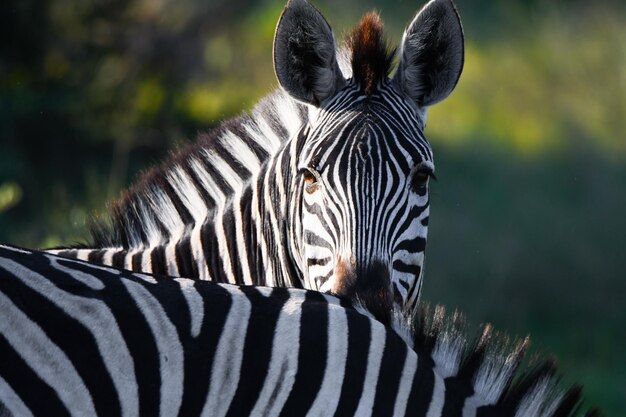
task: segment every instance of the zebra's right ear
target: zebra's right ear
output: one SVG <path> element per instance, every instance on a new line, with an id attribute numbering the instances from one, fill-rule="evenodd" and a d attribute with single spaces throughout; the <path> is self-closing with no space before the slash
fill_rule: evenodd
<path id="1" fill-rule="evenodd" d="M 346 83 L 339 68 L 336 57 L 334 37 L 331 28 L 319 11 L 312 6 L 305 0 L 289 0 L 279 20 L 276 31 L 273 50 L 275 71 L 280 85 L 295 99 L 318 106 L 326 99 L 330 97 Z"/>

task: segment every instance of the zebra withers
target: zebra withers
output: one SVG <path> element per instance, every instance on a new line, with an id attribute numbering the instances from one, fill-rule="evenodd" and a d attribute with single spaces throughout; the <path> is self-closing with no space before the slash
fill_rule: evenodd
<path id="1" fill-rule="evenodd" d="M 247 287 L 133 273 L 0 245 L 0 415 L 30 416 L 67 415 L 135 416 L 139 415 L 232 416 L 266 415 L 271 416 L 401 416 L 562 417 L 573 416 L 580 390 L 559 391 L 549 361 L 523 372 L 518 369 L 528 341 L 507 344 L 487 326 L 474 342 L 468 342 L 456 315 L 448 319 L 439 307 L 432 314 L 425 310 L 404 329 L 407 344 L 394 330 L 348 306 L 347 302 L 318 292 L 283 288 Z"/>
<path id="2" fill-rule="evenodd" d="M 199 147 L 188 151 L 148 179 L 146 187 L 126 196 L 113 218 L 113 229 L 91 249 L 55 251 L 62 255 L 132 270 L 242 284 L 305 287 L 357 300 L 384 322 L 389 322 L 392 309 L 412 309 L 420 295 L 429 213 L 428 179 L 435 174 L 432 150 L 423 133 L 427 107 L 447 97 L 455 87 L 463 66 L 463 33 L 458 15 L 451 0 L 431 0 L 417 15 L 406 30 L 400 48 L 398 69 L 390 79 L 394 53 L 387 47 L 380 18 L 374 13 L 367 14 L 348 38 L 345 59 L 337 54 L 333 33 L 323 16 L 304 0 L 290 0 L 278 23 L 274 45 L 275 70 L 281 87 L 300 104 L 288 105 L 285 97 L 271 101 L 273 108 L 294 112 L 293 125 L 303 121 L 295 135 L 285 138 L 291 130 L 280 128 L 285 118 L 277 117 L 266 128 L 248 129 L 252 120 L 243 121 L 243 141 L 230 126 L 231 142 L 220 139 L 219 145 L 235 144 L 248 152 L 234 166 L 251 159 L 250 170 L 233 171 L 224 161 L 234 157 L 233 148 L 222 152 L 231 156 L 217 159 L 216 149 Z M 257 142 L 273 140 L 279 144 L 272 155 L 271 143 L 255 156 L 250 147 Z"/>

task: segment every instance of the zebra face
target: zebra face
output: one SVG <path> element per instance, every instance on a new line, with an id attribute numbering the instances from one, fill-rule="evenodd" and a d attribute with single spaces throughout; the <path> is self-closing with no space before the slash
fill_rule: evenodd
<path id="1" fill-rule="evenodd" d="M 463 35 L 457 12 L 451 0 L 432 0 L 419 12 L 405 31 L 399 50 L 399 59 L 396 73 L 389 78 L 395 54 L 388 49 L 382 33 L 382 23 L 375 13 L 368 13 L 348 38 L 338 60 L 332 31 L 320 13 L 304 0 L 290 0 L 278 24 L 274 46 L 274 64 L 279 83 L 294 98 L 310 105 L 312 116 L 298 137 L 294 156 L 299 174 L 294 184 L 301 206 L 296 212 L 300 213 L 299 258 L 306 286 L 356 300 L 381 320 L 388 321 L 395 306 L 404 309 L 413 307 L 419 296 L 429 213 L 428 181 L 434 172 L 432 149 L 423 134 L 427 107 L 446 98 L 455 87 L 463 67 Z"/>
<path id="2" fill-rule="evenodd" d="M 428 182 L 434 171 L 432 151 L 420 128 L 422 123 L 410 103 L 399 94 L 390 82 L 374 93 L 365 97 L 357 84 L 351 82 L 321 111 L 314 126 L 310 126 L 303 144 L 298 165 L 302 190 L 302 248 L 307 286 L 350 298 L 356 297 L 370 308 L 374 304 L 387 307 L 392 301 L 401 306 L 414 303 L 419 293 L 427 232 L 429 209 Z"/>

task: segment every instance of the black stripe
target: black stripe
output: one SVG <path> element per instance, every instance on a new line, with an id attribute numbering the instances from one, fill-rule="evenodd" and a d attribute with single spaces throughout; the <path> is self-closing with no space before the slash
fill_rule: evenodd
<path id="1" fill-rule="evenodd" d="M 199 277 L 198 270 L 195 260 L 192 253 L 190 239 L 190 235 L 185 235 L 181 240 L 176 243 L 175 248 L 175 256 L 178 269 L 178 276 L 188 278 L 192 278 L 196 279 Z"/>
<path id="2" fill-rule="evenodd" d="M 418 276 L 422 268 L 418 265 L 412 264 L 407 264 L 400 260 L 394 260 L 392 266 L 393 264 L 393 269 L 399 272 L 408 273 Z"/>
<path id="3" fill-rule="evenodd" d="M 153 248 L 150 257 L 151 255 L 151 270 L 153 274 L 158 274 L 167 275 L 167 266 L 165 256 L 165 247 L 162 245 Z"/>
<path id="4" fill-rule="evenodd" d="M 246 186 L 243 191 L 240 200 L 240 210 L 242 214 L 242 228 L 245 244 L 244 244 L 251 276 L 254 285 L 262 285 L 265 281 L 263 276 L 257 267 L 257 254 L 260 249 L 257 244 L 256 233 L 256 225 L 252 217 L 251 207 L 252 199 L 252 189 L 250 186 Z"/>
<path id="5" fill-rule="evenodd" d="M 281 412 L 280 416 L 291 417 L 305 415 L 312 404 L 322 383 L 327 361 L 328 333 L 328 306 L 326 300 L 319 292 L 308 291 L 305 300 L 301 305 L 300 338 L 298 361 L 298 368 L 292 390 Z"/>
<path id="6" fill-rule="evenodd" d="M 189 329 L 190 322 L 188 315 L 180 314 L 176 315 L 176 310 L 189 310 L 182 302 L 170 303 L 170 298 L 166 290 L 159 296 L 159 300 L 167 306 L 168 314 L 179 329 L 179 333 L 185 357 L 183 396 L 181 407 L 178 416 L 195 416 L 200 415 L 207 398 L 211 383 L 210 378 L 216 350 L 218 344 L 232 304 L 232 296 L 223 288 L 217 285 L 209 285 L 205 282 L 198 281 L 193 285 L 202 298 L 204 307 L 204 315 L 200 332 L 198 337 L 192 337 L 189 330 L 181 330 L 184 328 Z"/>
<path id="7" fill-rule="evenodd" d="M 237 245 L 234 208 L 232 204 L 230 204 L 223 210 L 222 224 L 224 229 L 224 233 L 226 237 L 226 244 L 230 257 L 231 270 L 235 278 L 235 284 L 244 284 L 243 275 L 243 271 L 241 266 L 240 257 L 247 256 L 243 251 L 239 249 Z"/>
<path id="8" fill-rule="evenodd" d="M 246 336 L 244 342 L 243 355 L 240 374 L 245 376 L 245 383 L 239 383 L 226 417 L 249 416 L 257 400 L 266 378 L 272 356 L 273 342 L 273 337 L 281 310 L 289 297 L 289 290 L 282 288 L 275 288 L 269 298 L 265 297 L 255 287 L 241 287 L 251 303 L 251 311 Z"/>
<path id="9" fill-rule="evenodd" d="M 138 383 L 139 402 L 140 406 L 139 415 L 158 415 L 159 403 L 154 400 L 160 398 L 160 391 L 161 379 L 159 370 L 160 364 L 159 355 L 152 331 L 144 315 L 128 292 L 125 283 L 131 280 L 149 289 L 151 285 L 129 273 L 121 274 L 126 279 L 120 279 L 120 274 L 116 271 L 97 270 L 97 275 L 105 285 L 104 289 L 97 291 L 82 290 L 64 286 L 64 290 L 72 292 L 79 296 L 85 296 L 87 293 L 90 298 L 102 300 L 109 308 L 116 318 L 119 329 L 133 359 L 134 369 Z M 95 271 L 87 264 L 68 264 L 66 266 L 94 276 Z M 86 365 L 93 361 L 93 356 L 86 361 Z M 71 342 L 78 347 L 82 348 L 81 343 Z M 72 334 L 65 328 L 65 334 Z M 55 274 L 55 283 L 59 283 Z"/>
<path id="10" fill-rule="evenodd" d="M 123 269 L 125 265 L 125 257 L 128 251 L 124 250 L 120 250 L 116 252 L 115 252 L 112 257 L 112 266 L 116 268 Z"/>
<path id="11" fill-rule="evenodd" d="M 347 311 L 348 337 L 348 346 L 344 378 L 341 390 L 341 394 L 334 417 L 353 416 L 357 409 L 361 396 L 365 380 L 369 351 L 369 345 L 362 342 L 371 339 L 371 321 L 365 316 L 355 311 Z"/>
<path id="12" fill-rule="evenodd" d="M 202 155 L 195 155 L 195 154 L 185 160 L 182 165 L 184 170 L 187 174 L 193 183 L 196 190 L 209 210 L 213 209 L 216 205 L 215 198 L 205 187 L 203 183 L 200 179 L 198 172 L 190 164 L 193 160 L 197 161 L 202 166 Z M 197 144 L 202 148 L 205 148 L 199 143 Z"/>
<path id="13" fill-rule="evenodd" d="M 432 360 L 426 353 L 418 352 L 418 357 L 417 370 L 414 376 L 406 410 L 411 412 L 411 415 L 415 417 L 425 417 L 432 399 L 434 388 L 434 383 L 435 379 L 433 369 L 434 365 Z"/>
<path id="14" fill-rule="evenodd" d="M 23 402 L 27 405 L 34 416 L 57 416 L 61 417 L 70 415 L 68 411 L 62 403 L 54 390 L 37 376 L 30 366 L 27 365 L 22 358 L 8 343 L 4 337 L 0 335 L 0 373 L 7 383 L 13 389 Z M 7 281 L 4 276 L 1 281 Z M 0 411 L 2 411 L 2 405 L 0 402 Z"/>
<path id="15" fill-rule="evenodd" d="M 201 244 L 207 266 L 211 277 L 214 282 L 227 282 L 225 272 L 224 274 L 223 261 L 219 252 L 219 242 L 215 233 L 214 224 L 212 221 L 206 221 L 203 225 L 201 231 Z"/>
<path id="16" fill-rule="evenodd" d="M 135 253 L 132 257 L 132 270 L 135 271 L 142 271 L 142 265 L 143 251 L 142 251 Z"/>
<path id="17" fill-rule="evenodd" d="M 7 272 L 0 269 L 5 278 L 0 280 L 2 284 L 2 293 L 7 297 L 36 324 L 43 329 L 50 342 L 57 346 L 71 361 L 76 371 L 91 394 L 94 406 L 99 415 L 118 415 L 120 410 L 120 402 L 111 377 L 100 356 L 99 350 L 92 333 L 102 330 L 85 328 L 79 321 L 72 317 L 47 298 Z M 54 276 L 54 284 L 69 292 L 77 292 L 81 295 L 87 295 L 92 296 L 92 291 L 80 284 L 63 271 L 50 268 L 37 268 L 36 272 L 45 276 Z M 65 266 L 74 266 L 79 264 L 67 262 Z M 54 415 L 46 411 L 43 415 Z M 7 359 L 3 356 L 2 363 Z M 14 328 L 14 332 L 21 331 Z M 6 276 L 12 277 L 7 280 Z"/>
<path id="18" fill-rule="evenodd" d="M 380 366 L 378 381 L 376 388 L 376 393 L 372 415 L 377 416 L 389 416 L 393 415 L 394 408 L 401 378 L 402 378 L 404 364 L 407 358 L 407 346 L 405 342 L 399 338 L 397 334 L 389 329 L 386 332 L 385 346 Z"/>
<path id="19" fill-rule="evenodd" d="M 195 223 L 193 217 L 186 206 L 181 199 L 171 183 L 170 184 L 169 179 L 160 181 L 160 184 L 163 190 L 167 195 L 170 199 L 176 210 L 183 224 L 187 225 Z"/>
<path id="20" fill-rule="evenodd" d="M 329 243 L 321 237 L 315 234 L 309 230 L 305 230 L 304 233 L 303 239 L 308 245 L 322 247 L 332 251 L 333 249 Z"/>
<path id="21" fill-rule="evenodd" d="M 445 379 L 445 390 L 444 405 L 442 411 L 442 416 L 460 416 L 462 413 L 466 398 L 471 397 L 474 393 L 471 383 L 472 379 L 468 379 L 464 376 L 454 376 Z"/>
<path id="22" fill-rule="evenodd" d="M 323 258 L 308 258 L 307 261 L 307 266 L 311 267 L 312 266 L 323 266 L 328 264 L 332 259 L 330 257 L 327 257 Z"/>
<path id="23" fill-rule="evenodd" d="M 416 253 L 425 251 L 426 245 L 426 239 L 422 237 L 418 236 L 413 239 L 403 241 L 398 245 L 396 250 L 404 250 L 412 253 Z"/>
<path id="24" fill-rule="evenodd" d="M 252 120 L 250 117 L 242 118 L 244 117 L 233 120 L 232 123 L 228 121 L 221 126 L 224 126 L 224 131 L 229 131 L 233 133 L 244 141 L 255 156 L 262 162 L 268 159 L 268 153 L 259 145 L 255 139 L 250 136 L 244 127 L 244 123 L 250 125 Z"/>
<path id="25" fill-rule="evenodd" d="M 69 249 L 67 250 L 63 250 L 58 253 L 58 256 L 67 258 L 76 259 L 78 254 L 78 251 L 74 249 Z"/>
<path id="26" fill-rule="evenodd" d="M 422 283 L 418 282 L 421 271 L 421 267 L 417 269 L 416 268 L 415 273 L 416 281 L 414 282 L 407 295 L 407 300 L 411 299 L 416 291 L 420 291 L 421 289 L 421 284 Z"/>
<path id="27" fill-rule="evenodd" d="M 106 251 L 107 250 L 93 250 L 89 252 L 88 257 L 88 262 L 96 264 L 102 264 L 103 262 L 103 257 Z"/>
<path id="28" fill-rule="evenodd" d="M 206 170 L 208 175 L 212 178 L 214 183 L 220 190 L 224 195 L 232 195 L 233 190 L 229 183 L 223 178 L 223 173 L 217 170 L 213 163 L 206 159 L 206 155 L 202 155 L 202 156 L 199 160 L 202 164 L 203 168 Z"/>

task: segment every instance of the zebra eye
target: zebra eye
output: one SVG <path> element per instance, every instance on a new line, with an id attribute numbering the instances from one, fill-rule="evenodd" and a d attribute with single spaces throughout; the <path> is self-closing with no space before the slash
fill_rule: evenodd
<path id="1" fill-rule="evenodd" d="M 305 189 L 308 193 L 312 193 L 317 190 L 318 186 L 318 182 L 317 177 L 311 170 L 307 169 L 303 169 L 302 173 L 305 185 Z"/>
<path id="2" fill-rule="evenodd" d="M 412 179 L 412 190 L 416 193 L 420 195 L 424 195 L 427 189 L 428 181 L 431 176 L 434 176 L 431 170 L 426 169 L 422 169 L 415 172 Z"/>

